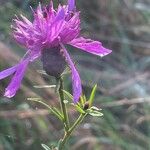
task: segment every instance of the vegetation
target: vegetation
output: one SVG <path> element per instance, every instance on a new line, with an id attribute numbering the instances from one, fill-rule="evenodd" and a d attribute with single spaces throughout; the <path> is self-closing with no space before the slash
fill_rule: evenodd
<path id="1" fill-rule="evenodd" d="M 105 47 L 113 50 L 112 54 L 102 59 L 77 50 L 71 51 L 73 58 L 75 58 L 77 67 L 80 73 L 84 89 L 84 93 L 89 97 L 91 90 L 96 83 L 98 85 L 95 100 L 96 106 L 101 107 L 104 116 L 100 118 L 87 117 L 85 122 L 81 125 L 71 138 L 67 146 L 69 150 L 85 150 L 146 150 L 150 149 L 150 94 L 150 46 L 149 42 L 150 36 L 150 5 L 148 0 L 138 1 L 125 0 L 121 1 L 117 0 L 109 1 L 111 0 L 85 0 L 87 1 L 79 0 L 77 2 L 78 9 L 81 10 L 82 24 L 82 34 L 88 37 L 92 37 L 103 42 Z M 58 106 L 58 99 L 53 88 L 39 88 L 39 85 L 51 85 L 55 84 L 55 80 L 46 76 L 45 74 L 41 74 L 41 64 L 37 60 L 28 70 L 23 82 L 21 89 L 15 97 L 10 100 L 3 97 L 4 89 L 11 78 L 9 78 L 0 82 L 0 150 L 42 150 L 41 143 L 49 145 L 56 144 L 60 136 L 63 136 L 62 126 L 55 116 L 50 115 L 47 109 L 41 105 L 27 100 L 27 98 L 34 97 L 41 97 L 45 102 L 54 106 Z M 13 39 L 11 35 L 11 30 L 10 26 L 13 18 L 21 13 L 26 14 L 32 18 L 29 6 L 35 7 L 38 3 L 37 1 L 1 0 L 0 5 L 0 70 L 15 64 L 20 57 L 24 54 L 24 49 L 18 46 Z M 71 81 L 69 75 L 65 78 L 65 88 L 71 91 Z M 72 108 L 69 113 L 75 117 L 78 113 Z M 48 0 L 45 1 L 41 3 L 47 3 Z"/>

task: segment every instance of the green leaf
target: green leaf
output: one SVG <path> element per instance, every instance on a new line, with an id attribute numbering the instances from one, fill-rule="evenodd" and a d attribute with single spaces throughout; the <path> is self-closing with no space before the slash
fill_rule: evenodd
<path id="1" fill-rule="evenodd" d="M 42 147 L 46 150 L 53 150 L 46 145 L 46 144 L 41 144 Z"/>
<path id="2" fill-rule="evenodd" d="M 49 105 L 42 101 L 41 100 L 40 98 L 27 98 L 27 100 L 37 102 L 43 105 L 49 109 L 50 111 L 51 112 L 55 115 L 62 121 L 64 119 L 62 115 L 57 108 L 49 106 Z"/>
<path id="3" fill-rule="evenodd" d="M 87 99 L 85 95 L 83 95 L 84 104 L 86 102 L 87 100 Z"/>
<path id="4" fill-rule="evenodd" d="M 80 101 L 79 101 L 81 104 L 83 108 L 86 101 L 82 95 L 80 98 Z"/>
<path id="5" fill-rule="evenodd" d="M 104 115 L 100 112 L 95 110 L 94 110 L 90 112 L 89 111 L 89 115 L 96 117 L 100 117 Z"/>
<path id="6" fill-rule="evenodd" d="M 90 109 L 98 111 L 102 110 L 103 109 L 98 108 L 94 106 L 93 105 Z"/>
<path id="7" fill-rule="evenodd" d="M 92 106 L 95 96 L 97 87 L 97 83 L 93 88 L 89 99 L 89 103 L 90 107 Z"/>
<path id="8" fill-rule="evenodd" d="M 54 107 L 51 108 L 54 115 L 55 114 L 62 122 L 64 119 L 64 118 L 60 111 L 56 108 Z"/>
<path id="9" fill-rule="evenodd" d="M 27 98 L 27 100 L 37 102 L 43 105 L 49 109 L 51 111 L 52 110 L 50 106 L 44 102 L 43 101 L 42 102 L 40 98 Z"/>
<path id="10" fill-rule="evenodd" d="M 86 111 L 89 115 L 96 117 L 100 117 L 104 115 L 100 112 L 102 109 L 100 109 L 94 106 L 91 107 L 91 108 Z"/>
<path id="11" fill-rule="evenodd" d="M 74 105 L 77 111 L 81 113 L 81 114 L 85 114 L 85 112 L 80 106 L 76 105 Z"/>
<path id="12" fill-rule="evenodd" d="M 72 103 L 73 97 L 70 93 L 65 90 L 63 90 L 64 94 L 71 100 Z"/>

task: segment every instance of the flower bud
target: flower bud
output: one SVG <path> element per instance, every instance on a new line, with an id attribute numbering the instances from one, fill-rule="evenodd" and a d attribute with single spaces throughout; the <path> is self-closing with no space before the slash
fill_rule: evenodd
<path id="1" fill-rule="evenodd" d="M 86 110 L 89 108 L 89 102 L 86 102 L 84 105 L 83 109 Z"/>
<path id="2" fill-rule="evenodd" d="M 65 69 L 66 65 L 65 57 L 63 55 L 60 47 L 58 47 L 60 46 L 56 47 L 45 49 L 42 50 L 42 55 L 41 60 L 43 64 L 43 68 L 46 72 L 49 75 L 53 76 L 57 78 L 59 78 Z"/>

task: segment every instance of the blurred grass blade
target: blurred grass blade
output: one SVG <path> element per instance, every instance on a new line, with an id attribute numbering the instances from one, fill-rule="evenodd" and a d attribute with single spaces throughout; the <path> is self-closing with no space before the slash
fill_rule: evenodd
<path id="1" fill-rule="evenodd" d="M 36 85 L 32 87 L 39 89 L 46 88 L 55 88 L 57 86 L 55 85 Z"/>
<path id="2" fill-rule="evenodd" d="M 97 83 L 93 88 L 89 99 L 89 103 L 90 107 L 92 106 L 95 96 L 97 87 Z"/>

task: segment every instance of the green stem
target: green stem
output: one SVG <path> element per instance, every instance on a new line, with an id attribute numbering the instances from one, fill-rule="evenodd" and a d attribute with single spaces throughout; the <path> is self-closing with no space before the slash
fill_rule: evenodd
<path id="1" fill-rule="evenodd" d="M 60 85 L 59 89 L 60 101 L 62 111 L 64 118 L 65 131 L 67 132 L 69 129 L 69 121 L 67 111 L 66 104 L 64 103 L 64 99 L 63 86 L 63 79 L 60 77 L 59 79 Z"/>
<path id="2" fill-rule="evenodd" d="M 59 147 L 59 150 L 63 150 L 63 149 L 65 145 L 65 144 L 70 136 L 74 130 L 83 120 L 87 114 L 81 114 L 76 121 L 69 130 L 69 131 L 65 133 L 64 138 L 63 138 Z"/>

